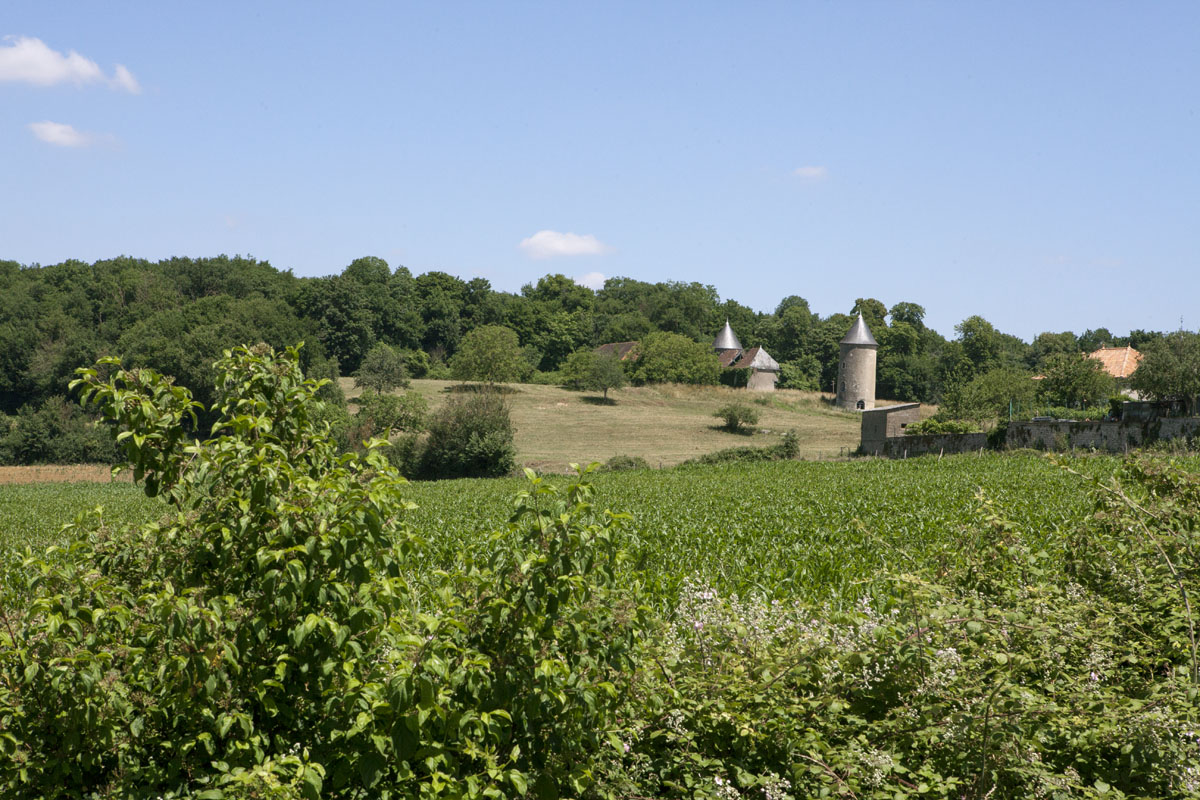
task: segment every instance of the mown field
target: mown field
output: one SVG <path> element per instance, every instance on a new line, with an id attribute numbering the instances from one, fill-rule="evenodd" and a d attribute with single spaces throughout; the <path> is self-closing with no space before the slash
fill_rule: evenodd
<path id="1" fill-rule="evenodd" d="M 826 601 L 839 605 L 874 589 L 872 580 L 881 569 L 932 570 L 955 561 L 970 544 L 961 532 L 979 517 L 979 491 L 1033 539 L 1053 552 L 1057 530 L 1075 526 L 1091 509 L 1085 482 L 1036 455 L 990 455 L 901 461 L 793 462 L 694 467 L 594 475 L 599 505 L 632 515 L 633 544 L 653 594 L 670 604 L 680 583 L 691 576 L 722 591 Z M 408 521 L 429 543 L 429 567 L 448 567 L 487 548 L 487 534 L 506 523 L 515 496 L 527 485 L 524 478 L 410 484 L 406 493 L 418 505 Z M 145 521 L 163 509 L 130 484 L 40 484 L 0 487 L 0 545 L 39 548 L 60 540 L 59 528 L 78 514 L 102 505 L 107 521 Z M 1092 457 L 1074 460 L 1075 468 L 1101 477 L 1116 468 L 1116 458 Z"/>
<path id="2" fill-rule="evenodd" d="M 569 461 L 604 461 L 616 455 L 640 456 L 656 467 L 670 466 L 712 451 L 738 446 L 766 446 L 778 443 L 787 430 L 797 430 L 800 457 L 810 459 L 843 457 L 859 447 L 861 416 L 831 407 L 822 393 L 782 390 L 771 393 L 750 393 L 721 386 L 690 386 L 667 384 L 610 390 L 611 404 L 602 403 L 599 394 L 571 391 L 557 386 L 506 384 L 507 397 L 514 426 L 518 462 L 545 471 L 564 472 Z M 747 402 L 760 416 L 754 436 L 726 433 L 712 413 L 732 400 Z M 434 410 L 444 401 L 456 381 L 414 380 L 410 389 L 424 395 Z M 340 383 L 351 403 L 359 393 L 351 379 L 343 378 Z"/>

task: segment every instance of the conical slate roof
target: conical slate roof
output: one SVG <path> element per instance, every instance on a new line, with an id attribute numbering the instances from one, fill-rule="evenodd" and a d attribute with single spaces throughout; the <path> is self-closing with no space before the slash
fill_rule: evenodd
<path id="1" fill-rule="evenodd" d="M 878 347 L 878 342 L 874 339 L 860 312 L 857 319 L 850 329 L 846 336 L 840 342 L 840 344 L 859 345 Z"/>
<path id="2" fill-rule="evenodd" d="M 742 346 L 736 335 L 733 331 L 727 319 L 725 325 L 713 343 L 714 350 L 743 350 Z"/>

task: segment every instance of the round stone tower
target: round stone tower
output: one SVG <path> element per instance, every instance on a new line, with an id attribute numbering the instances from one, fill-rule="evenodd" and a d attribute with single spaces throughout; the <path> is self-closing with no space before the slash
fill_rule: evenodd
<path id="1" fill-rule="evenodd" d="M 837 382 L 836 405 L 843 409 L 860 411 L 873 409 L 875 404 L 876 358 L 878 346 L 863 318 L 861 313 L 845 337 L 840 342 L 840 353 Z"/>

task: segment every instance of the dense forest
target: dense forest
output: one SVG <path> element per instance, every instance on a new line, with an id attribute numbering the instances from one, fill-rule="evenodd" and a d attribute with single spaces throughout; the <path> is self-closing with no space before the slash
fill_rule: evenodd
<path id="1" fill-rule="evenodd" d="M 46 267 L 0 260 L 0 413 L 0 437 L 21 418 L 25 427 L 44 427 L 43 441 L 60 440 L 80 412 L 64 395 L 74 370 L 103 356 L 120 356 L 126 365 L 152 367 L 192 389 L 201 402 L 211 401 L 212 364 L 226 348 L 260 340 L 279 348 L 301 341 L 305 372 L 322 378 L 354 374 L 371 347 L 382 342 L 402 353 L 410 376 L 449 377 L 448 363 L 469 333 L 484 326 L 502 326 L 513 331 L 532 380 L 557 382 L 557 372 L 572 352 L 610 342 L 639 340 L 660 331 L 708 344 L 727 318 L 746 346 L 762 345 L 781 363 L 781 387 L 829 390 L 836 377 L 838 344 L 857 313 L 862 313 L 879 343 L 877 396 L 936 403 L 981 376 L 998 372 L 1032 374 L 1057 357 L 1091 351 L 1102 344 L 1142 346 L 1163 335 L 1139 330 L 1120 338 L 1101 328 L 1083 333 L 1045 332 L 1029 343 L 1000 331 L 978 315 L 961 321 L 951 341 L 924 325 L 925 308 L 911 301 L 887 306 L 875 298 L 859 298 L 844 312 L 820 317 L 801 296 L 787 296 L 769 314 L 755 311 L 700 283 L 650 283 L 616 276 L 597 292 L 558 274 L 546 275 L 517 294 L 496 291 L 482 277 L 467 281 L 437 270 L 419 275 L 375 257 L 358 258 L 337 275 L 304 279 L 252 258 L 220 256 L 213 258 L 177 258 L 156 262 L 126 257 L 87 263 L 72 260 Z M 8 453 L 8 461 L 90 458 L 112 444 L 98 431 L 94 442 L 83 432 L 66 452 Z"/>

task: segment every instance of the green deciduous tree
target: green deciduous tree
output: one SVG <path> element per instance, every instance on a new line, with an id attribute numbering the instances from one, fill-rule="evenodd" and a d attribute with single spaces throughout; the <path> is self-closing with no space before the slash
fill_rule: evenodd
<path id="1" fill-rule="evenodd" d="M 1189 413 L 1195 413 L 1197 406 L 1197 398 L 1200 394 L 1200 334 L 1180 331 L 1145 342 L 1141 360 L 1131 379 L 1131 386 L 1148 397 L 1158 400 L 1179 400 L 1185 403 Z"/>
<path id="2" fill-rule="evenodd" d="M 577 351 L 570 356 L 564 365 L 562 371 L 565 382 L 574 388 L 602 391 L 606 401 L 608 390 L 626 386 L 627 379 L 623 362 L 615 354 L 598 353 L 590 349 Z"/>
<path id="3" fill-rule="evenodd" d="M 1038 386 L 1038 394 L 1043 401 L 1051 405 L 1079 407 L 1104 404 L 1115 391 L 1115 382 L 1099 361 L 1081 353 L 1055 353 L 1044 360 L 1043 379 Z"/>
<path id="4" fill-rule="evenodd" d="M 1029 374 L 1016 370 L 1000 368 L 977 376 L 967 383 L 951 387 L 944 396 L 939 413 L 941 419 L 971 420 L 977 422 L 1007 417 L 1010 404 L 1017 408 L 1028 408 L 1034 399 L 1037 388 L 1036 383 Z"/>
<path id="5" fill-rule="evenodd" d="M 403 358 L 395 349 L 381 342 L 375 345 L 368 351 L 354 377 L 355 386 L 379 393 L 385 393 L 399 387 L 407 387 L 409 382 Z"/>
<path id="6" fill-rule="evenodd" d="M 697 384 L 715 384 L 719 381 L 721 367 L 716 355 L 708 344 L 700 343 L 679 334 L 661 332 L 652 334 L 642 340 L 638 348 L 638 359 L 634 375 L 636 380 L 643 383 L 654 383 L 671 382 Z"/>
<path id="7" fill-rule="evenodd" d="M 450 361 L 452 375 L 459 380 L 493 383 L 517 381 L 527 376 L 530 371 L 529 365 L 523 356 L 517 334 L 507 327 L 489 325 L 474 329 L 464 337 L 459 350 Z"/>

